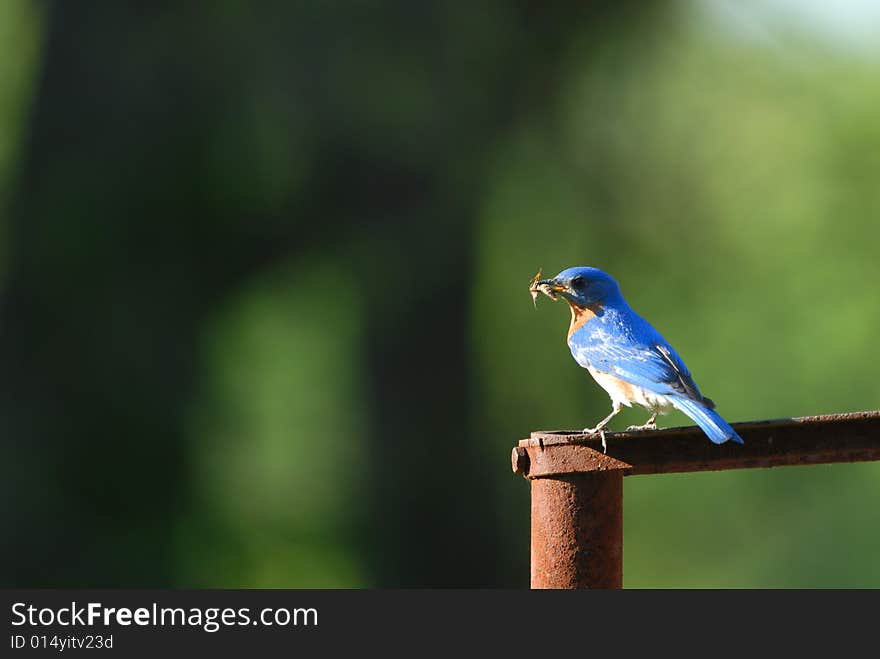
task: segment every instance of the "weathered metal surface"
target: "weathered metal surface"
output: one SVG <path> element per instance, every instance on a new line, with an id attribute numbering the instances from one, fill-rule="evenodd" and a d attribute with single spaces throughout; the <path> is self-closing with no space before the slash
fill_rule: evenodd
<path id="1" fill-rule="evenodd" d="M 529 472 L 530 460 L 527 449 L 523 447 L 518 446 L 513 448 L 511 460 L 512 460 L 512 469 L 514 473 L 519 473 L 526 474 Z"/>
<path id="2" fill-rule="evenodd" d="M 608 454 L 602 452 L 601 439 L 573 431 L 535 432 L 512 451 L 512 468 L 531 480 L 531 584 L 533 588 L 618 588 L 622 586 L 623 475 L 632 475 L 880 460 L 880 411 L 866 412 L 733 424 L 746 443 L 713 445 L 697 427 L 606 434 Z"/>
<path id="3" fill-rule="evenodd" d="M 880 411 L 863 412 L 732 424 L 746 444 L 740 445 L 730 442 L 720 445 L 711 443 L 697 426 L 633 432 L 606 433 L 608 455 L 602 453 L 601 438 L 587 436 L 575 431 L 533 431 L 531 438 L 520 442 L 517 449 L 525 449 L 525 454 L 514 452 L 514 471 L 530 479 L 537 479 L 577 473 L 618 470 L 625 475 L 651 474 L 880 460 Z"/>
<path id="4" fill-rule="evenodd" d="M 561 475 L 556 477 L 531 480 L 531 587 L 537 589 L 622 588 L 623 518 L 623 472 L 613 471 Z"/>

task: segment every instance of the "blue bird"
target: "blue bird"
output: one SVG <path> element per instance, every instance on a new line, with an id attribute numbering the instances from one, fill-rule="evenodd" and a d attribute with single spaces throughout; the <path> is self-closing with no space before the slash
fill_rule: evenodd
<path id="1" fill-rule="evenodd" d="M 572 356 L 579 365 L 586 369 L 611 398 L 613 411 L 593 428 L 583 429 L 586 434 L 600 433 L 605 447 L 604 427 L 621 411 L 622 404 L 630 408 L 634 402 L 648 409 L 653 414 L 643 426 L 631 426 L 629 430 L 656 429 L 656 416 L 675 408 L 687 415 L 701 428 L 712 442 L 718 444 L 731 440 L 742 444 L 743 440 L 729 424 L 714 410 L 714 402 L 702 394 L 681 358 L 659 332 L 631 308 L 624 298 L 616 281 L 604 271 L 591 267 L 574 267 L 562 271 L 552 279 L 539 280 L 537 275 L 530 289 L 534 299 L 540 291 L 555 301 L 561 296 L 569 305 L 571 312 L 568 343 Z"/>

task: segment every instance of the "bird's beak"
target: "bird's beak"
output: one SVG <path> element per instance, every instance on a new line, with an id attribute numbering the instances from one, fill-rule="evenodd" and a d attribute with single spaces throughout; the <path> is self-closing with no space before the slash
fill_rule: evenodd
<path id="1" fill-rule="evenodd" d="M 534 305 L 536 305 L 538 295 L 543 294 L 555 301 L 559 298 L 559 293 L 569 290 L 566 286 L 562 285 L 555 279 L 539 279 L 541 273 L 539 272 L 532 281 L 530 285 L 529 291 L 532 297 Z"/>
<path id="2" fill-rule="evenodd" d="M 540 279 L 542 272 L 540 269 L 530 283 L 529 291 L 534 304 L 536 305 L 538 296 L 543 294 L 555 301 L 558 299 L 560 292 L 568 291 L 568 287 L 559 283 L 556 278 L 548 279 Z"/>
<path id="3" fill-rule="evenodd" d="M 543 280 L 540 280 L 535 283 L 536 286 L 544 287 L 548 290 L 555 292 L 562 292 L 568 290 L 567 286 L 559 284 L 555 279 L 547 279 Z"/>

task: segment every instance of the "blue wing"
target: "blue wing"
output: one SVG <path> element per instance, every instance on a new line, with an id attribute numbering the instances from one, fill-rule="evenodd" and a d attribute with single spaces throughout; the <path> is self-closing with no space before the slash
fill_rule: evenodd
<path id="1" fill-rule="evenodd" d="M 714 443 L 721 443 L 730 440 L 743 444 L 742 439 L 728 423 L 714 411 L 715 403 L 701 394 L 689 371 L 677 353 L 653 327 L 625 305 L 622 309 L 609 309 L 574 332 L 569 339 L 570 350 L 578 363 L 612 375 L 654 393 L 667 396 L 671 404 L 694 420 Z"/>
<path id="2" fill-rule="evenodd" d="M 631 310 L 627 314 L 609 313 L 586 324 L 571 336 L 569 343 L 573 356 L 583 366 L 591 366 L 597 370 L 614 375 L 626 381 L 658 394 L 684 397 L 700 402 L 709 407 L 715 407 L 710 400 L 703 397 L 686 366 L 677 353 L 654 328 Z"/>

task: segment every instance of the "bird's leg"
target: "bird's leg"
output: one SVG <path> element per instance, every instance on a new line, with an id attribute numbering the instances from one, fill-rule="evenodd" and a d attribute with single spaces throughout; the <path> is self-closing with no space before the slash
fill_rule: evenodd
<path id="1" fill-rule="evenodd" d="M 601 421 L 593 428 L 584 428 L 582 432 L 584 433 L 593 435 L 598 433 L 601 437 L 603 448 L 603 452 L 607 453 L 607 446 L 605 438 L 604 428 L 612 418 L 618 414 L 621 410 L 621 407 L 619 403 L 614 403 L 613 408 L 611 413 Z"/>
<path id="2" fill-rule="evenodd" d="M 641 425 L 634 425 L 627 428 L 628 431 L 653 430 L 657 429 L 656 421 L 657 413 L 655 412 L 645 424 Z"/>
<path id="3" fill-rule="evenodd" d="M 617 415 L 621 410 L 621 406 L 616 403 L 613 406 L 612 412 L 595 426 L 594 428 L 584 428 L 582 432 L 586 434 L 595 434 L 603 429 L 613 417 Z"/>

